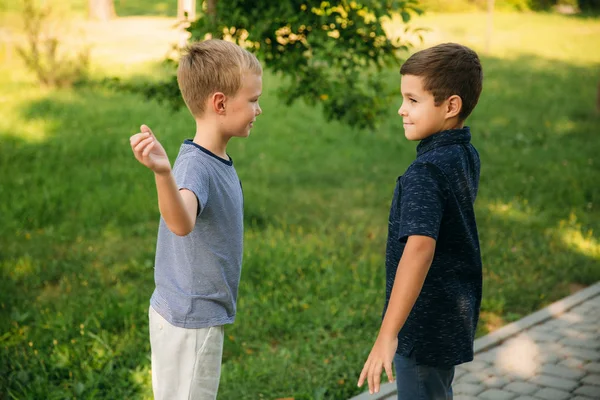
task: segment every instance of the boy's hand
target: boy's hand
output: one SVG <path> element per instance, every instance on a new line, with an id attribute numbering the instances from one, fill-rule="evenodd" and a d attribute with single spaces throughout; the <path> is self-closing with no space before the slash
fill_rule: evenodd
<path id="1" fill-rule="evenodd" d="M 361 387 L 366 379 L 368 381 L 369 391 L 370 394 L 377 393 L 379 392 L 381 375 L 384 369 L 388 378 L 389 382 L 393 382 L 392 364 L 393 358 L 398 346 L 398 341 L 397 337 L 389 338 L 383 337 L 380 333 L 363 368 L 358 381 L 358 386 Z"/>
<path id="2" fill-rule="evenodd" d="M 131 147 L 137 160 L 144 165 L 152 170 L 157 174 L 169 173 L 171 170 L 171 166 L 166 152 L 162 146 L 158 141 L 148 126 L 142 125 L 140 128 L 141 132 L 131 136 L 130 141 Z"/>

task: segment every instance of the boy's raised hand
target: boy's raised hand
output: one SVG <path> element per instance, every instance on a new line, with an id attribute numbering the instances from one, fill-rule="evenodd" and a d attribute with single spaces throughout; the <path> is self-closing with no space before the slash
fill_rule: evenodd
<path id="1" fill-rule="evenodd" d="M 171 166 L 166 152 L 160 143 L 156 138 L 148 126 L 143 125 L 139 128 L 141 132 L 131 136 L 130 141 L 131 147 L 135 156 L 138 161 L 158 174 L 169 173 L 171 170 Z"/>
<path id="2" fill-rule="evenodd" d="M 379 393 L 381 377 L 384 370 L 385 370 L 389 382 L 393 382 L 392 364 L 393 358 L 398 345 L 398 341 L 397 337 L 388 338 L 380 334 L 377 339 L 365 364 L 358 380 L 358 386 L 361 387 L 366 379 L 367 380 L 370 394 Z"/>

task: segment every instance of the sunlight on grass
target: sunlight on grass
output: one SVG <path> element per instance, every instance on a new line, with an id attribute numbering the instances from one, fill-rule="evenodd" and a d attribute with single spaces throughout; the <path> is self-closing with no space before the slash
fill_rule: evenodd
<path id="1" fill-rule="evenodd" d="M 527 201 L 513 200 L 507 203 L 499 201 L 494 202 L 487 204 L 487 209 L 495 215 L 503 218 L 507 218 L 514 221 L 523 222 L 531 221 L 534 218 L 532 209 L 527 206 Z"/>
<path id="2" fill-rule="evenodd" d="M 28 121 L 23 121 L 22 128 L 21 132 L 17 133 L 19 139 L 22 139 L 29 143 L 38 143 L 42 142 L 48 138 L 48 132 L 53 131 L 54 129 L 52 121 L 42 120 L 30 120 Z"/>
<path id="3" fill-rule="evenodd" d="M 141 389 L 140 398 L 147 399 L 151 400 L 153 398 L 152 391 L 151 370 L 150 365 L 142 365 L 144 366 L 139 366 L 134 370 L 131 371 L 130 378 L 131 382 Z"/>
<path id="4" fill-rule="evenodd" d="M 488 21 L 486 12 L 440 14 L 428 13 L 422 16 L 416 16 L 408 23 L 412 27 L 428 27 L 427 31 L 423 34 L 423 45 L 417 47 L 428 47 L 442 42 L 455 41 L 474 48 L 477 52 L 483 52 L 487 55 L 509 59 L 516 59 L 524 55 L 533 55 L 553 60 L 563 60 L 567 58 L 572 62 L 578 64 L 587 64 L 591 62 L 600 62 L 600 42 L 595 38 L 600 37 L 600 19 L 578 19 L 567 16 L 530 13 L 517 13 L 495 12 L 490 45 L 490 52 L 486 52 Z M 399 15 L 395 16 L 384 25 L 390 37 L 400 37 L 412 39 L 414 43 L 418 43 L 418 35 L 407 36 L 405 32 L 406 26 Z M 558 25 L 570 31 L 566 36 L 563 29 L 554 29 Z"/>
<path id="5" fill-rule="evenodd" d="M 45 119 L 31 119 L 23 118 L 20 112 L 17 112 L 19 104 L 14 102 L 7 110 L 14 109 L 14 111 L 7 113 L 9 122 L 5 120 L 0 123 L 0 130 L 5 131 L 0 134 L 0 136 L 10 137 L 32 144 L 41 143 L 49 138 L 49 133 L 55 131 L 57 124 L 55 120 Z M 18 129 L 4 129 L 5 124 L 11 126 L 18 127 Z"/>
<path id="6" fill-rule="evenodd" d="M 25 278 L 37 272 L 37 268 L 34 263 L 31 257 L 27 255 L 18 258 L 12 268 L 11 275 L 17 280 Z"/>
<path id="7" fill-rule="evenodd" d="M 582 233 L 579 229 L 567 228 L 562 229 L 562 240 L 568 247 L 586 256 L 600 260 L 600 243 L 597 239 L 593 237 L 593 232 L 590 230 L 584 233 Z"/>
<path id="8" fill-rule="evenodd" d="M 560 135 L 566 135 L 571 133 L 575 131 L 577 127 L 577 126 L 576 122 L 572 121 L 573 120 L 565 119 L 564 118 L 557 121 L 552 125 L 554 132 Z"/>
<path id="9" fill-rule="evenodd" d="M 507 116 L 501 115 L 497 115 L 499 116 L 494 116 L 490 119 L 489 124 L 491 127 L 498 128 L 505 128 L 509 126 L 511 121 Z"/>

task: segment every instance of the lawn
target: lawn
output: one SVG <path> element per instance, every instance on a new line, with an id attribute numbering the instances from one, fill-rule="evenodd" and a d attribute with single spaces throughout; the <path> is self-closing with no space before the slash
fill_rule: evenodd
<path id="1" fill-rule="evenodd" d="M 130 94 L 95 88 L 49 91 L 34 86 L 14 55 L 0 65 L 0 366 L 0 399 L 151 399 L 147 309 L 153 286 L 153 262 L 158 216 L 153 176 L 134 160 L 127 140 L 141 123 L 149 124 L 174 159 L 182 139 L 193 135 L 194 126 L 185 109 L 173 113 L 167 106 Z M 245 253 L 236 324 L 227 327 L 220 399 L 345 399 L 361 392 L 355 382 L 377 332 L 384 298 L 384 256 L 388 209 L 395 181 L 415 156 L 415 144 L 405 141 L 398 115 L 399 97 L 376 132 L 368 132 L 325 121 L 317 109 L 299 103 L 286 108 L 276 97 L 278 77 L 266 72 L 262 110 L 249 139 L 232 141 L 229 149 L 245 189 Z M 476 207 L 484 265 L 484 295 L 480 335 L 536 310 L 600 278 L 599 115 L 595 112 L 596 90 L 600 76 L 600 20 L 536 14 L 497 14 L 490 53 L 484 53 L 485 14 L 423 16 L 415 22 L 433 28 L 425 37 L 425 45 L 448 40 L 462 41 L 481 52 L 485 76 L 481 102 L 469 121 L 482 162 L 480 191 Z M 121 66 L 116 40 L 107 49 L 99 45 L 94 74 L 153 77 L 161 72 L 158 63 L 126 53 Z M 165 24 L 165 19 L 147 18 L 147 29 Z M 388 71 L 389 85 L 399 85 L 397 71 Z M 141 50 L 154 39 L 141 36 Z M 152 49 L 155 60 L 163 50 Z"/>

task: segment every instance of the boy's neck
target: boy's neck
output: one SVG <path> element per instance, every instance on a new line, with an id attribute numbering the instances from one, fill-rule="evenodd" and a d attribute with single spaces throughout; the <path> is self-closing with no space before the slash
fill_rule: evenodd
<path id="1" fill-rule="evenodd" d="M 229 161 L 226 149 L 229 139 L 222 136 L 219 131 L 216 124 L 211 121 L 200 119 L 196 119 L 196 131 L 193 142 L 203 147 L 217 156 Z"/>
<path id="2" fill-rule="evenodd" d="M 457 117 L 455 117 L 445 121 L 443 128 L 440 132 L 443 131 L 456 129 L 460 129 L 464 127 L 464 121 L 460 121 Z"/>

